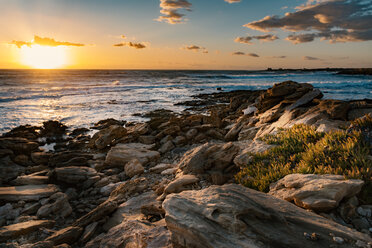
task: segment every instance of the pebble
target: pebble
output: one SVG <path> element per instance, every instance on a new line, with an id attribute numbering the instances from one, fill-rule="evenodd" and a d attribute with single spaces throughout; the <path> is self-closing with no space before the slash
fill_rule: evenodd
<path id="1" fill-rule="evenodd" d="M 340 237 L 333 237 L 333 241 L 339 244 L 343 244 L 344 243 L 344 239 Z"/>

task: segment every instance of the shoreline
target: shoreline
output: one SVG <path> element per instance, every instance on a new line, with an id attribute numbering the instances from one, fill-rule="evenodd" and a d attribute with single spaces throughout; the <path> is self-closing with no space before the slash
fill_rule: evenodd
<path id="1" fill-rule="evenodd" d="M 30 247 L 41 244 L 50 247 L 66 244 L 76 247 L 99 247 L 103 245 L 118 247 L 129 243 L 139 245 L 149 241 L 154 247 L 192 246 L 199 247 L 202 241 L 210 246 L 234 244 L 239 246 L 238 240 L 262 246 L 275 244 L 287 247 L 295 245 L 327 247 L 341 243 L 346 247 L 354 247 L 358 244 L 371 245 L 372 216 L 372 199 L 361 195 L 370 189 L 372 180 L 362 176 L 357 179 L 346 179 L 342 176 L 329 176 L 319 173 L 306 175 L 282 172 L 280 167 L 274 171 L 283 173 L 266 180 L 272 183 L 269 189 L 256 191 L 259 185 L 252 186 L 252 172 L 248 165 L 258 161 L 254 154 L 267 154 L 272 148 L 279 149 L 280 145 L 263 141 L 267 137 L 279 137 L 283 129 L 292 130 L 297 127 L 309 127 L 306 132 L 300 132 L 298 136 L 315 135 L 314 147 L 330 134 L 337 133 L 344 135 L 346 140 L 352 139 L 356 128 L 366 143 L 357 158 L 368 166 L 372 163 L 372 151 L 364 152 L 366 147 L 372 148 L 372 121 L 367 118 L 372 112 L 372 99 L 347 101 L 322 99 L 323 93 L 311 85 L 285 81 L 266 90 L 221 92 L 193 96 L 195 100 L 179 103 L 190 107 L 179 114 L 161 108 L 143 115 L 151 120 L 144 122 L 130 123 L 123 120 L 106 119 L 98 122 L 91 129 L 79 128 L 72 130 L 59 121 L 47 121 L 41 127 L 23 126 L 15 128 L 0 137 L 0 216 L 8 215 L 0 224 L 0 242 L 14 243 L 13 247 Z M 40 147 L 55 143 L 53 151 L 45 151 Z M 292 183 L 299 193 L 290 195 L 293 190 L 285 187 Z M 210 236 L 212 231 L 227 239 L 215 239 Z M 307 190 L 308 197 L 299 197 Z M 250 232 L 258 233 L 253 237 L 249 236 Z M 320 150 L 325 153 L 331 146 Z M 259 161 L 263 169 L 266 162 Z M 288 222 L 296 229 L 288 228 Z M 250 189 L 240 185 L 251 185 Z M 299 160 L 299 154 L 292 153 Z M 276 234 L 282 229 L 287 231 Z M 94 135 L 88 135 L 94 129 Z"/>

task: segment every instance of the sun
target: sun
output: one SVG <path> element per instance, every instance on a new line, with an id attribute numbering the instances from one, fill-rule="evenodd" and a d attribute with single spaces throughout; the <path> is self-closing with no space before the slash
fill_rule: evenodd
<path id="1" fill-rule="evenodd" d="M 57 69 L 62 67 L 67 64 L 67 59 L 66 48 L 62 46 L 49 46 L 33 45 L 31 46 L 23 46 L 21 49 L 21 63 L 30 67 L 38 69 Z"/>

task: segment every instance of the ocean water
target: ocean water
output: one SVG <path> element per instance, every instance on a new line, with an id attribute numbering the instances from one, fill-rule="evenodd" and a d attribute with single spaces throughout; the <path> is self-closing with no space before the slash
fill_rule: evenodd
<path id="1" fill-rule="evenodd" d="M 0 133 L 7 131 L 14 127 L 26 124 L 39 125 L 44 121 L 53 119 L 61 121 L 71 127 L 88 127 L 100 120 L 107 118 L 112 118 L 130 121 L 139 121 L 140 117 L 133 116 L 134 113 L 143 113 L 148 111 L 162 108 L 180 112 L 186 107 L 173 105 L 181 101 L 192 100 L 191 96 L 196 94 L 217 92 L 216 88 L 221 86 L 224 91 L 247 89 L 252 90 L 269 88 L 275 83 L 291 80 L 303 83 L 310 83 L 323 92 L 326 98 L 347 100 L 356 99 L 372 98 L 372 76 L 337 75 L 333 72 L 289 72 L 249 71 L 157 71 L 125 70 L 0 70 Z"/>

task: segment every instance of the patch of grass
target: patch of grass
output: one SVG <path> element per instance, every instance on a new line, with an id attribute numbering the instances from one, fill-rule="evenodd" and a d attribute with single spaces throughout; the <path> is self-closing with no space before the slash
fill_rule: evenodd
<path id="1" fill-rule="evenodd" d="M 305 125 L 296 125 L 289 129 L 279 131 L 276 135 L 265 136 L 262 140 L 270 144 L 276 145 L 275 147 L 262 153 L 251 154 L 251 161 L 236 176 L 236 180 L 245 186 L 265 192 L 269 192 L 269 185 L 274 182 L 289 174 L 296 173 L 313 174 L 334 174 L 343 175 L 347 178 L 363 179 L 366 183 L 361 194 L 364 202 L 372 203 L 372 184 L 372 162 L 368 157 L 370 150 L 369 144 L 364 141 L 363 136 L 363 132 L 357 129 L 337 131 L 326 133 L 315 132 L 315 128 Z M 369 122 L 364 121 L 361 124 L 364 128 Z"/>

